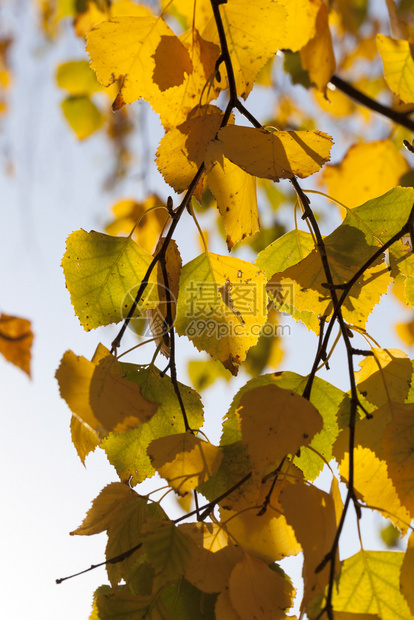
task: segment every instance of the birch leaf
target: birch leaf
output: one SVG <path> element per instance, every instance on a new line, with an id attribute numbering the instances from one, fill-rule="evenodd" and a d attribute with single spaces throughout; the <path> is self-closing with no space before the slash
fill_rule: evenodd
<path id="1" fill-rule="evenodd" d="M 414 61 L 412 47 L 409 41 L 405 40 L 397 40 L 382 34 L 376 34 L 376 41 L 383 63 L 385 79 L 390 89 L 403 101 L 407 103 L 414 103 Z"/>
<path id="2" fill-rule="evenodd" d="M 217 206 L 222 217 L 227 234 L 226 242 L 229 250 L 237 243 L 246 237 L 254 234 L 260 229 L 256 192 L 256 179 L 223 156 L 222 148 L 219 142 L 213 140 L 208 146 L 205 156 L 205 160 L 207 175 L 207 182 L 217 201 Z"/>
<path id="3" fill-rule="evenodd" d="M 265 286 L 265 278 L 252 264 L 237 258 L 221 256 L 216 254 L 204 253 L 185 265 L 182 270 L 175 326 L 179 335 L 187 335 L 198 349 L 206 351 L 215 358 L 220 360 L 233 374 L 237 374 L 239 364 L 245 359 L 248 349 L 257 342 L 261 328 L 267 317 Z"/>
<path id="4" fill-rule="evenodd" d="M 73 232 L 68 238 L 66 251 L 62 261 L 67 286 L 75 312 L 85 330 L 88 331 L 99 326 L 122 321 L 128 314 L 140 285 L 152 260 L 152 256 L 146 252 L 129 237 L 125 238 L 114 237 L 91 231 L 90 233 L 81 230 Z M 138 305 L 134 316 L 141 316 L 146 309 L 156 306 L 158 302 L 156 277 L 153 272 L 149 279 L 149 283 Z"/>
<path id="5" fill-rule="evenodd" d="M 330 151 L 333 142 L 331 137 L 324 133 L 317 131 L 283 131 L 271 132 L 265 129 L 252 128 L 233 125 L 222 128 L 219 132 L 218 139 L 222 146 L 224 156 L 247 172 L 252 175 L 277 181 L 281 178 L 291 178 L 295 176 L 306 178 L 319 170 L 330 158 Z"/>

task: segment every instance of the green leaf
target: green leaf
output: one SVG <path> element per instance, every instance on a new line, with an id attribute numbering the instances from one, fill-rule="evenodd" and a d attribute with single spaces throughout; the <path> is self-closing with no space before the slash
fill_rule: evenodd
<path id="1" fill-rule="evenodd" d="M 129 237 L 123 238 L 110 236 L 92 231 L 88 233 L 82 229 L 71 234 L 67 240 L 67 248 L 62 263 L 67 285 L 75 312 L 86 332 L 97 327 L 119 322 L 126 318 L 134 300 L 139 287 L 152 260 L 151 256 Z M 140 316 L 146 309 L 155 307 L 158 303 L 156 275 L 153 271 L 149 279 L 149 284 L 133 316 Z"/>
<path id="2" fill-rule="evenodd" d="M 365 613 L 378 614 L 382 620 L 412 620 L 412 616 L 410 612 L 406 601 L 400 591 L 399 578 L 404 553 L 384 551 L 361 551 L 342 563 L 338 587 L 334 588 L 333 599 L 333 606 L 334 610 L 356 613 Z"/>
<path id="3" fill-rule="evenodd" d="M 106 453 L 109 461 L 115 467 L 120 478 L 125 481 L 132 477 L 130 483 L 134 485 L 153 475 L 155 471 L 147 454 L 147 448 L 151 441 L 157 438 L 179 433 L 186 432 L 181 410 L 170 378 L 165 375 L 161 377 L 159 369 L 154 368 L 140 369 L 136 365 L 123 363 L 122 367 L 125 378 L 141 386 L 141 392 L 144 397 L 153 402 L 161 402 L 154 416 L 149 421 L 126 433 L 112 433 L 103 440 L 102 447 Z M 190 426 L 194 430 L 200 428 L 203 423 L 203 408 L 200 397 L 194 390 L 189 387 L 179 383 L 180 392 L 183 400 Z"/>

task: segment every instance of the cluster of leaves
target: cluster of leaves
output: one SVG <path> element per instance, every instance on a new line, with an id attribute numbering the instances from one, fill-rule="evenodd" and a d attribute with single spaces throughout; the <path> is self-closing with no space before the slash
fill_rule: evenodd
<path id="1" fill-rule="evenodd" d="M 373 43 L 374 25 L 368 20 L 366 3 L 336 1 L 334 9 L 321 0 L 164 0 L 161 15 L 128 0 L 107 4 L 93 1 L 72 8 L 77 34 L 86 37 L 92 72 L 84 61 L 61 64 L 56 79 L 68 93 L 62 107 L 77 136 L 84 139 L 104 123 L 92 96 L 106 88 L 116 115 L 140 98 L 150 103 L 165 130 L 155 161 L 166 182 L 183 198 L 176 204 L 149 194 L 143 202 L 119 201 L 107 233 L 77 231 L 70 235 L 62 265 L 74 310 L 85 330 L 123 322 L 110 350 L 100 345 L 91 361 L 66 351 L 56 374 L 62 396 L 72 410 L 72 440 L 82 461 L 99 445 L 121 478 L 101 491 L 75 535 L 108 534 L 106 565 L 110 584 L 96 590 L 91 620 L 117 617 L 142 618 L 244 620 L 285 618 L 296 593 L 279 560 L 304 552 L 302 615 L 332 620 L 413 618 L 414 536 L 405 552 L 362 550 L 340 562 L 339 544 L 346 515 L 354 510 L 357 523 L 365 509 L 379 510 L 405 536 L 414 515 L 414 365 L 405 352 L 382 348 L 366 331 L 367 317 L 396 280 L 406 305 L 414 306 L 414 189 L 409 186 L 410 168 L 400 149 L 414 127 L 409 115 L 414 101 L 413 33 L 392 1 L 387 2 L 392 37 L 379 33 Z M 318 105 L 339 115 L 357 114 L 351 98 L 390 118 L 402 128 L 386 139 L 351 146 L 341 163 L 325 167 L 320 177 L 344 212 L 342 222 L 324 238 L 308 194 L 297 181 L 318 172 L 329 161 L 333 138 L 317 129 L 287 128 L 306 115 L 280 97 L 278 114 L 272 125 L 263 126 L 243 104 L 257 82 L 273 87 L 269 71 L 277 52 L 284 55 L 284 71 L 312 92 Z M 306 378 L 289 371 L 258 375 L 240 388 L 224 418 L 220 445 L 212 445 L 203 432 L 203 405 L 199 393 L 177 381 L 177 336 L 187 336 L 197 348 L 220 362 L 228 374 L 236 375 L 263 332 L 273 333 L 279 317 L 275 310 L 288 313 L 319 337 L 313 366 Z M 263 237 L 253 262 L 210 252 L 203 237 L 204 252 L 183 265 L 174 234 L 179 225 L 198 224 L 194 211 L 213 199 L 224 227 L 228 250 L 257 233 Z M 256 182 L 271 194 L 270 183 L 285 179 L 292 185 L 306 230 L 295 229 L 271 236 L 260 229 Z M 382 59 L 385 79 L 395 97 L 394 106 L 382 106 L 334 74 L 338 52 L 342 71 L 351 70 L 361 56 L 373 62 L 377 49 Z M 158 350 L 169 358 L 166 369 L 157 369 L 154 356 L 145 367 L 120 361 L 119 350 L 127 325 L 146 318 Z M 172 492 L 184 498 L 194 494 L 196 509 L 171 520 L 159 505 L 133 488 L 157 471 Z M 321 366 L 328 366 L 336 326 L 347 356 L 350 391 L 345 392 L 315 375 Z M 334 471 L 329 494 L 313 484 L 323 467 L 335 460 L 346 490 L 342 500 Z M 272 359 L 269 345 L 259 353 L 261 369 Z M 344 44 L 335 54 L 332 33 Z M 223 108 L 210 103 L 222 93 Z M 355 373 L 355 359 L 362 356 L 361 369 Z M 235 122 L 242 116 L 252 127 Z"/>

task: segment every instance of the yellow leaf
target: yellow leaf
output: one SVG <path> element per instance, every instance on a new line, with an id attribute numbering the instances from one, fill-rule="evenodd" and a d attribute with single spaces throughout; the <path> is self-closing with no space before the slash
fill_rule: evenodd
<path id="1" fill-rule="evenodd" d="M 412 614 L 414 615 L 414 591 L 412 585 L 414 581 L 414 534 L 412 533 L 409 538 L 406 551 L 401 568 L 400 579 L 400 589 L 406 600 Z"/>
<path id="2" fill-rule="evenodd" d="M 220 508 L 221 520 L 232 539 L 247 552 L 253 554 L 269 564 L 291 555 L 296 555 L 301 551 L 301 547 L 297 540 L 293 529 L 286 521 L 285 517 L 270 507 L 263 515 L 258 515 L 259 506 L 253 506 L 249 509 L 237 512 Z"/>
<path id="3" fill-rule="evenodd" d="M 212 140 L 208 146 L 205 156 L 205 160 L 208 184 L 217 201 L 217 206 L 222 217 L 227 234 L 227 244 L 229 251 L 232 246 L 246 237 L 254 234 L 260 229 L 256 192 L 256 181 L 254 177 L 247 173 L 223 156 L 221 143 Z"/>
<path id="4" fill-rule="evenodd" d="M 406 532 L 411 519 L 410 515 L 406 508 L 404 507 L 388 474 L 387 465 L 385 461 L 379 459 L 370 449 L 359 446 L 354 449 L 354 487 L 357 493 L 360 494 L 368 506 L 371 506 L 383 514 L 384 517 L 389 519 L 404 533 Z M 349 469 L 349 456 L 347 452 L 344 458 L 340 464 L 339 469 L 342 478 L 348 481 Z"/>
<path id="5" fill-rule="evenodd" d="M 403 101 L 407 103 L 414 103 L 414 60 L 411 46 L 408 40 L 397 40 L 378 33 L 375 40 L 383 62 L 385 79 L 390 89 Z"/>
<path id="6" fill-rule="evenodd" d="M 194 27 L 199 31 L 201 31 L 212 17 L 212 10 L 210 0 L 189 0 L 161 0 L 161 5 L 163 9 L 180 18 L 184 18 L 187 27 Z"/>
<path id="7" fill-rule="evenodd" d="M 229 540 L 223 528 L 217 523 L 189 523 L 178 526 L 197 543 L 198 549 L 189 565 L 185 574 L 186 579 L 203 592 L 212 593 L 222 591 L 227 585 L 230 574 L 236 563 L 242 559 L 242 551 Z"/>
<path id="8" fill-rule="evenodd" d="M 78 357 L 71 351 L 66 352 L 56 373 L 61 395 L 72 411 L 84 425 L 95 431 L 102 437 L 109 431 L 124 432 L 150 419 L 158 409 L 158 404 L 150 401 L 143 397 L 139 386 L 123 377 L 121 364 L 100 344 L 91 363 L 83 357 Z"/>
<path id="9" fill-rule="evenodd" d="M 341 62 L 341 66 L 344 70 L 349 69 L 357 62 L 361 60 L 366 59 L 372 61 L 377 54 L 377 50 L 374 37 L 370 36 L 371 37 L 363 38 L 357 42 L 355 46 L 352 46 L 351 50 L 344 58 Z"/>
<path id="10" fill-rule="evenodd" d="M 70 427 L 71 429 L 71 438 L 79 457 L 84 466 L 86 457 L 90 452 L 94 451 L 97 446 L 100 445 L 100 439 L 98 433 L 84 423 L 76 416 L 72 415 Z"/>
<path id="11" fill-rule="evenodd" d="M 182 84 L 185 73 L 189 74 L 192 70 L 192 64 L 187 51 L 177 37 L 165 22 L 151 13 L 149 9 L 140 6 L 141 16 L 122 16 L 114 18 L 110 21 L 98 23 L 88 34 L 88 42 L 87 49 L 91 57 L 91 66 L 96 71 L 99 82 L 107 86 L 122 77 L 123 83 L 121 88 L 123 103 L 131 103 L 141 97 L 148 99 L 154 89 L 165 90 Z"/>
<path id="12" fill-rule="evenodd" d="M 389 474 L 392 480 L 402 504 L 407 508 L 412 516 L 414 515 L 414 405 L 408 403 L 404 408 L 394 415 L 384 432 L 383 441 L 384 454 L 387 464 Z"/>
<path id="13" fill-rule="evenodd" d="M 266 321 L 267 311 L 267 300 L 265 290 L 266 280 L 259 270 L 250 263 L 237 258 L 204 253 L 185 265 L 182 270 L 175 326 L 179 335 L 187 335 L 198 349 L 206 351 L 215 358 L 220 360 L 233 374 L 237 374 L 238 366 L 246 357 L 247 350 L 257 342 L 262 326 Z"/>
<path id="14" fill-rule="evenodd" d="M 397 323 L 395 326 L 398 335 L 404 343 L 411 347 L 414 345 L 414 318 L 408 321 L 403 323 Z"/>
<path id="15" fill-rule="evenodd" d="M 361 370 L 354 375 L 360 392 L 366 397 L 368 401 L 379 407 L 389 401 L 402 402 L 406 399 L 410 387 L 412 371 L 412 364 L 406 353 L 397 349 L 386 349 L 372 348 L 373 356 L 365 357 L 360 364 Z"/>
<path id="16" fill-rule="evenodd" d="M 322 3 L 321 0 L 283 0 L 282 3 L 286 9 L 287 13 L 286 22 L 286 30 L 280 42 L 280 49 L 288 49 L 294 52 L 298 51 L 306 45 L 310 39 L 314 37 L 316 33 L 316 21 Z"/>
<path id="17" fill-rule="evenodd" d="M 150 420 L 157 410 L 159 405 L 144 398 L 138 385 L 124 378 L 120 362 L 113 355 L 107 354 L 104 358 L 100 359 L 95 368 L 91 379 L 89 399 L 92 408 L 101 425 L 105 429 L 117 432 L 124 432 Z"/>
<path id="18" fill-rule="evenodd" d="M 218 137 L 223 149 L 223 155 L 252 175 L 277 181 L 281 178 L 292 178 L 296 176 L 304 178 L 318 171 L 330 158 L 330 150 L 332 146 L 332 138 L 324 133 L 316 131 L 281 131 L 271 132 L 263 129 L 234 126 L 223 127 L 219 132 Z"/>
<path id="19" fill-rule="evenodd" d="M 4 314 L 0 314 L 0 352 L 5 359 L 21 369 L 30 377 L 31 373 L 30 369 L 31 353 L 31 348 L 34 336 L 31 327 L 31 322 L 28 320 Z"/>
<path id="20" fill-rule="evenodd" d="M 242 440 L 247 446 L 254 471 L 260 479 L 270 471 L 276 468 L 286 455 L 295 455 L 301 446 L 308 445 L 316 433 L 322 429 L 323 423 L 322 418 L 316 408 L 307 400 L 292 391 L 284 389 L 272 384 L 268 384 L 248 391 L 243 394 L 237 412 L 241 421 Z"/>
<path id="21" fill-rule="evenodd" d="M 153 466 L 178 494 L 183 495 L 194 489 L 200 484 L 205 481 L 217 471 L 222 458 L 222 454 L 219 448 L 196 437 L 191 432 L 187 432 L 158 438 L 152 441 L 148 448 L 148 453 L 152 461 Z"/>
<path id="22" fill-rule="evenodd" d="M 113 322 L 120 322 L 126 317 L 134 301 L 140 285 L 152 260 L 151 256 L 130 238 L 113 237 L 92 231 L 90 233 L 80 230 L 72 233 L 67 240 L 67 247 L 62 263 L 67 285 L 75 312 L 86 331 Z M 148 279 L 149 283 L 138 305 L 134 316 L 141 316 L 146 309 L 156 306 L 158 301 L 156 276 L 153 272 Z"/>
<path id="23" fill-rule="evenodd" d="M 328 20 L 328 12 L 325 4 L 321 2 L 316 22 L 316 35 L 301 49 L 300 54 L 303 68 L 308 71 L 311 82 L 315 84 L 319 91 L 325 92 L 326 87 L 334 72 L 336 66 L 334 53 L 332 45 L 332 40 Z"/>
<path id="24" fill-rule="evenodd" d="M 208 144 L 215 136 L 220 127 L 223 117 L 222 111 L 215 106 L 208 105 L 195 107 L 188 116 L 186 121 L 165 135 L 162 139 L 158 148 L 156 156 L 157 167 L 164 177 L 165 181 L 171 185 L 178 194 L 187 189 L 200 166 L 203 162 Z"/>
<path id="25" fill-rule="evenodd" d="M 284 610 L 291 606 L 294 591 L 289 581 L 280 574 L 271 570 L 264 562 L 246 554 L 244 559 L 236 565 L 231 574 L 229 585 L 231 603 L 242 620 L 278 620 L 285 617 Z"/>
<path id="26" fill-rule="evenodd" d="M 79 140 L 83 140 L 87 138 L 96 131 L 103 125 L 105 118 L 88 96 L 77 96 L 75 97 L 69 97 L 63 100 L 61 104 L 62 110 L 65 117 L 70 126 L 74 131 Z"/>
<path id="27" fill-rule="evenodd" d="M 281 490 L 279 498 L 287 521 L 293 528 L 304 554 L 303 576 L 304 580 L 304 593 L 300 609 L 305 609 L 308 603 L 317 595 L 324 594 L 325 586 L 329 583 L 330 575 L 330 563 L 326 564 L 322 570 L 316 571 L 317 568 L 331 550 L 337 530 L 336 516 L 334 502 L 331 496 L 314 486 L 303 484 L 287 485 Z M 312 522 L 312 529 L 308 526 Z M 340 556 L 337 554 L 337 563 Z"/>
<path id="28" fill-rule="evenodd" d="M 132 236 L 143 249 L 152 254 L 155 246 L 163 230 L 169 222 L 170 218 L 165 208 L 159 208 L 153 209 L 153 207 L 161 207 L 164 205 L 163 200 L 154 194 L 150 194 L 143 202 L 138 202 L 133 199 L 125 199 L 118 202 L 111 208 L 115 219 L 108 224 L 105 229 L 108 234 L 115 236 L 125 233 L 128 235 L 132 232 Z"/>
<path id="29" fill-rule="evenodd" d="M 398 185 L 402 176 L 408 171 L 409 167 L 404 157 L 395 146 L 391 140 L 380 140 L 373 142 L 364 142 L 351 146 L 344 158 L 339 164 L 326 166 L 322 173 L 322 180 L 327 186 L 329 195 L 338 200 L 346 206 L 351 208 L 360 205 L 368 200 L 381 195 Z M 363 167 L 364 175 L 359 174 Z"/>
<path id="30" fill-rule="evenodd" d="M 141 6 L 141 16 L 114 17 L 111 21 L 98 24 L 89 32 L 87 49 L 90 55 L 92 68 L 96 71 L 99 82 L 107 87 L 119 78 L 121 82 L 119 93 L 113 105 L 114 109 L 119 109 L 124 103 L 131 103 L 140 98 L 147 100 L 160 115 L 162 124 L 168 129 L 184 121 L 189 110 L 197 104 L 208 80 L 214 75 L 215 64 L 219 54 L 219 48 L 203 39 L 191 30 L 177 37 L 162 18 L 154 16 L 149 10 Z M 212 86 L 205 95 L 208 101 L 216 96 L 216 89 Z"/>
<path id="31" fill-rule="evenodd" d="M 282 45 L 285 34 L 286 11 L 283 0 L 257 0 L 253 3 L 248 0 L 231 0 L 219 7 L 223 20 L 225 34 L 228 45 L 236 82 L 237 95 L 246 98 L 252 89 L 256 77 L 269 58 L 271 58 Z M 214 19 L 212 18 L 203 33 L 204 38 L 218 44 L 219 40 L 218 34 Z"/>
<path id="32" fill-rule="evenodd" d="M 318 90 L 313 90 L 313 94 L 320 107 L 326 112 L 336 117 L 350 116 L 356 112 L 356 104 L 346 95 L 336 88 L 333 90 L 328 87 L 325 94 Z"/>
<path id="33" fill-rule="evenodd" d="M 215 608 L 214 608 L 216 620 L 241 620 L 240 617 L 235 610 L 232 605 L 228 589 L 224 589 L 218 596 L 216 602 Z"/>

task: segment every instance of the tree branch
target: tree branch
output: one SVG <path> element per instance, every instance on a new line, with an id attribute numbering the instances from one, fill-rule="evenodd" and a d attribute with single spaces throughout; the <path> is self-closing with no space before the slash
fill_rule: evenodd
<path id="1" fill-rule="evenodd" d="M 366 95 L 344 80 L 337 75 L 333 75 L 329 82 L 356 102 L 389 119 L 395 123 L 400 125 L 414 132 L 414 120 L 406 116 L 406 115 L 380 103 Z"/>

